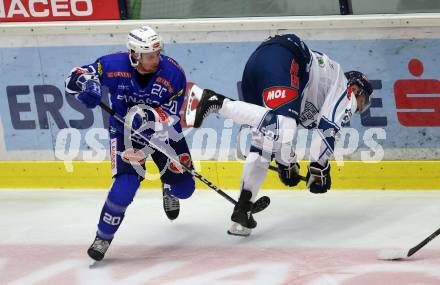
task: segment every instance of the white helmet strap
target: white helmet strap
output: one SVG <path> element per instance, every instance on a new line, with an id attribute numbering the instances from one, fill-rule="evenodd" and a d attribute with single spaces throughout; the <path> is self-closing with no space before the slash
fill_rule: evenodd
<path id="1" fill-rule="evenodd" d="M 132 67 L 137 67 L 139 64 L 141 56 L 141 53 L 130 50 L 129 53 L 129 59 Z"/>

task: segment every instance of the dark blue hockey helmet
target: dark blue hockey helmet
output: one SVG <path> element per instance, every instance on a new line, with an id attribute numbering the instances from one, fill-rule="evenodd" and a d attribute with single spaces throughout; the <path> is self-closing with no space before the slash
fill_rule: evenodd
<path id="1" fill-rule="evenodd" d="M 370 97 L 373 91 L 373 88 L 366 75 L 361 72 L 357 71 L 350 71 L 345 73 L 345 75 L 348 81 L 348 86 L 355 84 L 360 88 L 359 92 L 353 94 L 357 97 L 363 95 L 365 95 L 365 105 L 364 110 L 365 110 L 369 107 L 370 103 Z"/>
<path id="2" fill-rule="evenodd" d="M 368 79 L 366 75 L 361 72 L 357 71 L 350 71 L 345 73 L 345 75 L 348 81 L 348 85 L 351 86 L 352 84 L 356 84 L 369 96 L 371 95 L 373 91 L 372 86 Z"/>

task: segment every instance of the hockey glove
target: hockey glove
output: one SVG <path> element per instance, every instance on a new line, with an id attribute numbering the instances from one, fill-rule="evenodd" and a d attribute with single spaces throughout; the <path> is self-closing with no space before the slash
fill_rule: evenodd
<path id="1" fill-rule="evenodd" d="M 82 69 L 78 67 L 79 68 L 74 68 L 71 72 L 71 74 L 66 78 L 65 83 L 65 91 L 69 94 L 73 95 L 77 94 L 82 91 L 82 87 L 78 82 L 79 77 L 81 76 L 82 72 L 80 72 Z"/>
<path id="2" fill-rule="evenodd" d="M 84 90 L 86 82 L 90 80 L 94 80 L 98 82 L 99 84 L 99 76 L 94 73 L 94 72 L 87 68 L 80 67 L 76 67 L 71 70 L 71 71 L 70 75 L 66 78 L 65 83 L 65 92 L 71 95 L 75 95 L 78 94 Z"/>
<path id="3" fill-rule="evenodd" d="M 307 181 L 307 186 L 311 192 L 316 194 L 325 193 L 330 189 L 331 185 L 330 168 L 330 164 L 327 162 L 326 166 L 322 166 L 316 162 L 310 162 L 306 179 Z"/>
<path id="4" fill-rule="evenodd" d="M 101 101 L 101 86 L 99 82 L 94 80 L 88 80 L 84 85 L 84 90 L 77 96 L 78 100 L 82 102 L 87 108 L 92 109 L 96 107 Z"/>
<path id="5" fill-rule="evenodd" d="M 300 177 L 299 172 L 300 167 L 298 163 L 292 163 L 287 166 L 284 166 L 284 165 L 277 162 L 278 170 L 278 174 L 281 181 L 284 185 L 291 187 L 295 186 L 301 181 Z"/>

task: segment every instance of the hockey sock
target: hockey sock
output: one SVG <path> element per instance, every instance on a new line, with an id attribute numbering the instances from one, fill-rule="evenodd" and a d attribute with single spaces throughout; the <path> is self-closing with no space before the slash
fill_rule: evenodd
<path id="1" fill-rule="evenodd" d="M 97 236 L 102 239 L 107 240 L 112 240 L 115 233 L 119 227 L 124 217 L 126 209 L 132 201 L 140 183 L 137 175 L 131 174 L 122 174 L 115 177 L 115 179 L 106 201 L 102 209 L 98 225 Z"/>
<path id="2" fill-rule="evenodd" d="M 246 189 L 252 192 L 252 196 L 251 201 L 254 202 L 256 198 L 267 173 L 270 161 L 267 159 L 261 156 L 256 152 L 250 152 L 246 159 L 243 169 L 241 185 L 242 185 L 241 189 Z"/>
<path id="3" fill-rule="evenodd" d="M 232 119 L 235 123 L 240 124 L 246 124 L 256 128 L 260 124 L 261 120 L 265 114 L 269 109 L 256 105 L 240 101 L 225 100 L 221 108 L 218 112 L 223 118 L 228 119 Z"/>

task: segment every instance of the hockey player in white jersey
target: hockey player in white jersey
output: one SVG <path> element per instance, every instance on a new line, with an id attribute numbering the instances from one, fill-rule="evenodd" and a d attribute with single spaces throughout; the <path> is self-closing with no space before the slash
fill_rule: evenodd
<path id="1" fill-rule="evenodd" d="M 325 193 L 330 189 L 331 183 L 329 159 L 333 152 L 337 134 L 350 120 L 353 113 L 364 111 L 369 105 L 372 87 L 366 76 L 357 70 L 344 73 L 340 65 L 324 54 L 310 50 L 296 35 L 288 34 L 271 37 L 265 41 L 252 53 L 245 67 L 241 87 L 244 101 L 235 101 L 211 90 L 193 86 L 189 92 L 185 113 L 186 122 L 189 126 L 200 127 L 205 117 L 214 111 L 226 119 L 232 119 L 235 123 L 248 125 L 254 128 L 250 151 L 243 168 L 240 197 L 231 217 L 233 224 L 229 230 L 229 234 L 247 236 L 257 224 L 251 213 L 251 209 L 268 169 L 270 161 L 274 159 L 277 163 L 280 180 L 286 185 L 295 186 L 300 182 L 299 167 L 292 143 L 298 126 L 315 130 L 310 149 L 310 161 L 306 178 L 307 186 L 312 193 Z"/>

